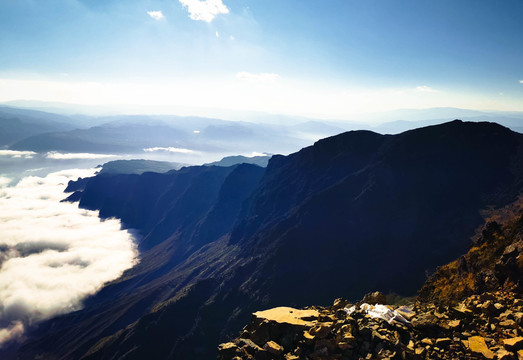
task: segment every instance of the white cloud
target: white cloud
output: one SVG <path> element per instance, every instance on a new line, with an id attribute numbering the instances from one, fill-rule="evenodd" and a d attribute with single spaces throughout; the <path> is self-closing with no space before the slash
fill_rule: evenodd
<path id="1" fill-rule="evenodd" d="M 222 0 L 179 0 L 182 5 L 187 8 L 191 19 L 195 20 L 199 20 L 207 22 L 211 22 L 217 15 L 221 14 L 225 14 L 229 13 L 229 9 L 223 4 Z"/>
<path id="2" fill-rule="evenodd" d="M 200 134 L 201 131 L 199 130 L 194 130 L 193 133 L 196 134 Z"/>
<path id="3" fill-rule="evenodd" d="M 273 83 L 277 81 L 279 77 L 279 75 L 274 73 L 265 73 L 255 74 L 247 72 L 239 72 L 236 74 L 236 78 L 240 80 L 245 81 L 256 83 Z"/>
<path id="4" fill-rule="evenodd" d="M 145 148 L 144 151 L 147 152 L 162 152 L 181 153 L 187 154 L 190 153 L 194 153 L 194 151 L 192 150 L 182 148 L 168 147 L 154 147 L 152 148 Z"/>
<path id="5" fill-rule="evenodd" d="M 523 84 L 523 80 L 518 81 Z"/>
<path id="6" fill-rule="evenodd" d="M 215 34 L 217 38 L 221 36 L 220 35 L 218 31 L 217 30 Z"/>
<path id="7" fill-rule="evenodd" d="M 121 230 L 121 223 L 114 219 L 101 222 L 96 212 L 79 209 L 77 204 L 59 202 L 65 197 L 63 191 L 69 180 L 93 175 L 95 170 L 80 170 L 76 169 L 49 174 L 46 178 L 32 176 L 24 178 L 13 187 L 5 187 L 0 190 L 0 281 L 0 347 L 4 343 L 15 339 L 23 333 L 24 328 L 52 316 L 80 309 L 84 298 L 96 292 L 107 282 L 115 279 L 137 262 L 137 252 L 133 237 L 129 232 Z"/>
<path id="8" fill-rule="evenodd" d="M 13 321 L 7 328 L 1 329 L 0 330 L 0 346 L 4 343 L 19 339 L 23 334 L 24 332 L 24 326 L 22 322 L 18 321 Z"/>
<path id="9" fill-rule="evenodd" d="M 425 86 L 417 86 L 415 89 L 416 92 L 423 92 L 436 93 L 440 91 L 430 88 L 432 87 L 427 86 L 423 85 Z"/>
<path id="10" fill-rule="evenodd" d="M 252 152 L 250 156 L 247 157 L 258 157 L 262 156 L 264 157 L 269 156 L 268 154 L 259 152 Z"/>
<path id="11" fill-rule="evenodd" d="M 236 38 L 232 35 L 229 36 L 231 37 L 229 37 L 231 41 L 234 41 L 235 39 Z"/>
<path id="12" fill-rule="evenodd" d="M 38 153 L 31 151 L 25 151 L 5 150 L 0 150 L 0 156 L 5 156 L 13 158 L 20 158 L 29 159 Z"/>
<path id="13" fill-rule="evenodd" d="M 104 159 L 114 157 L 116 155 L 106 154 L 80 153 L 66 153 L 52 152 L 48 152 L 46 156 L 46 158 L 50 159 L 61 160 L 84 159 Z"/>
<path id="14" fill-rule="evenodd" d="M 162 12 L 163 11 L 147 11 L 147 14 L 152 18 L 155 20 L 160 20 L 165 19 L 165 17 Z"/>
<path id="15" fill-rule="evenodd" d="M 10 178 L 2 176 L 0 176 L 0 188 L 1 188 L 8 185 L 12 180 Z"/>

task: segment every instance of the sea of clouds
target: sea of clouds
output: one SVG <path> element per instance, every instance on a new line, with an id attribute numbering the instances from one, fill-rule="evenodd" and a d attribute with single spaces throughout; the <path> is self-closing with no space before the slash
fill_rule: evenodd
<path id="1" fill-rule="evenodd" d="M 25 328 L 50 317 L 80 309 L 85 298 L 101 289 L 104 283 L 116 279 L 127 269 L 137 263 L 138 255 L 135 240 L 131 232 L 121 230 L 120 221 L 112 219 L 101 221 L 96 212 L 79 209 L 77 205 L 59 201 L 67 196 L 63 192 L 69 180 L 94 175 L 94 170 L 75 169 L 52 173 L 44 177 L 31 176 L 23 178 L 16 184 L 12 184 L 9 178 L 0 176 L 0 347 L 11 341 L 22 339 Z"/>

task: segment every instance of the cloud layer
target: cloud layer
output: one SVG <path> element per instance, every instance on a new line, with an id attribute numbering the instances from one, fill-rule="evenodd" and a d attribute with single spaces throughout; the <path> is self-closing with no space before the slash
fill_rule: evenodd
<path id="1" fill-rule="evenodd" d="M 181 153 L 185 154 L 194 153 L 194 151 L 189 149 L 180 148 L 170 147 L 154 147 L 152 148 L 145 148 L 144 151 L 147 152 L 164 152 L 177 153 Z"/>
<path id="2" fill-rule="evenodd" d="M 211 22 L 217 15 L 221 14 L 225 14 L 229 13 L 229 10 L 221 0 L 179 0 L 182 5 L 187 8 L 191 19 L 195 20 L 199 20 L 207 22 Z"/>
<path id="3" fill-rule="evenodd" d="M 38 153 L 31 151 L 26 151 L 6 150 L 0 150 L 0 156 L 4 156 L 14 158 L 31 158 Z"/>
<path id="4" fill-rule="evenodd" d="M 52 152 L 48 152 L 46 156 L 46 157 L 50 159 L 61 160 L 66 160 L 79 159 L 83 160 L 88 159 L 104 159 L 114 157 L 116 155 L 106 154 L 81 153 L 66 153 Z"/>
<path id="5" fill-rule="evenodd" d="M 120 222 L 116 220 L 100 221 L 95 212 L 80 209 L 74 204 L 60 202 L 65 196 L 63 191 L 69 180 L 92 175 L 94 170 L 70 170 L 50 174 L 44 178 L 38 177 L 25 177 L 14 187 L 6 187 L 4 180 L 0 186 L 0 345 L 18 338 L 23 334 L 24 328 L 55 315 L 65 313 L 79 309 L 85 297 L 98 291 L 105 283 L 118 277 L 137 262 L 137 250 L 132 236 L 129 232 L 121 230 Z"/>

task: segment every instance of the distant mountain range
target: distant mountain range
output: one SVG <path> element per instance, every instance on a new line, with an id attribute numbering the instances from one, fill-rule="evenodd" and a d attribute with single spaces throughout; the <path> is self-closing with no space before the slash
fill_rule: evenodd
<path id="1" fill-rule="evenodd" d="M 523 131 L 523 113 L 510 112 L 500 113 L 448 108 L 442 108 L 419 110 L 400 110 L 387 113 L 362 115 L 358 121 L 330 121 L 288 117 L 278 118 L 280 123 L 270 123 L 274 116 L 268 116 L 265 122 L 259 113 L 254 118 L 260 122 L 240 121 L 232 121 L 192 116 L 156 115 L 114 115 L 108 116 L 62 115 L 26 109 L 5 107 L 0 106 L 0 146 L 13 150 L 44 152 L 54 151 L 65 152 L 126 154 L 141 154 L 146 149 L 160 149 L 157 151 L 182 151 L 216 153 L 240 153 L 263 152 L 289 154 L 321 138 L 338 134 L 348 130 L 365 129 L 384 134 L 394 134 L 420 127 L 442 123 L 460 117 L 472 121 L 495 121 L 518 132 Z M 247 120 L 251 118 L 248 113 L 244 115 Z M 382 123 L 376 122 L 381 117 Z"/>
<path id="2" fill-rule="evenodd" d="M 162 173 L 181 168 L 183 164 L 172 162 L 160 161 L 137 159 L 131 160 L 118 160 L 107 162 L 100 167 L 98 174 L 112 174 L 110 175 L 119 174 L 141 174 L 145 172 L 153 172 Z"/>
<path id="3" fill-rule="evenodd" d="M 39 111 L 15 109 L 15 108 L 0 107 L 0 146 L 12 144 L 23 139 L 31 136 L 48 132 L 70 130 L 74 129 L 73 125 L 69 123 L 67 117 L 43 112 Z"/>
<path id="4" fill-rule="evenodd" d="M 236 153 L 267 152 L 289 153 L 309 144 L 311 140 L 341 132 L 344 128 L 335 128 L 327 126 L 311 128 L 307 125 L 303 128 L 277 125 L 223 120 L 190 116 L 186 117 L 163 115 L 120 115 L 99 117 L 79 116 L 65 116 L 38 111 L 0 107 L 0 146 L 13 150 L 44 152 L 54 151 L 72 153 L 86 153 L 139 154 L 148 151 Z"/>
<path id="5" fill-rule="evenodd" d="M 241 155 L 235 156 L 228 156 L 218 161 L 212 162 L 203 165 L 210 166 L 227 166 L 225 167 L 232 166 L 238 164 L 244 163 L 257 165 L 261 167 L 266 167 L 272 155 L 266 154 L 268 155 L 260 156 L 246 157 Z"/>
<path id="6" fill-rule="evenodd" d="M 84 309 L 46 321 L 28 333 L 29 338 L 16 354 L 18 359 L 50 358 L 125 359 L 215 359 L 218 343 L 236 335 L 253 311 L 281 305 L 294 306 L 329 303 L 335 298 L 359 299 L 372 289 L 412 296 L 425 281 L 427 273 L 466 252 L 470 244 L 469 239 L 484 222 L 481 211 L 506 205 L 517 199 L 523 189 L 523 135 L 496 124 L 453 121 L 392 135 L 382 135 L 369 131 L 350 131 L 325 139 L 288 156 L 273 155 L 266 169 L 249 163 L 231 166 L 192 166 L 164 173 L 99 175 L 68 187 L 81 207 L 100 210 L 100 217 L 119 217 L 127 227 L 138 229 L 142 236 L 139 244 L 141 262 L 87 301 Z"/>

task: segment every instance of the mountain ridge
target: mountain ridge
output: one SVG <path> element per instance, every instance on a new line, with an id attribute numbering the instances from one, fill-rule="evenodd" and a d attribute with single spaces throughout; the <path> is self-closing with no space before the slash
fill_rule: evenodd
<path id="1" fill-rule="evenodd" d="M 218 340 L 234 334 L 255 309 L 281 304 L 294 305 L 326 302 L 340 294 L 352 298 L 360 297 L 370 289 L 383 288 L 405 294 L 416 290 L 425 281 L 425 271 L 449 261 L 463 253 L 469 244 L 467 240 L 483 222 L 480 211 L 489 206 L 502 206 L 514 199 L 522 191 L 521 172 L 523 136 L 498 125 L 455 122 L 414 130 L 397 135 L 381 135 L 370 132 L 349 132 L 318 141 L 312 146 L 286 157 L 273 155 L 266 170 L 250 165 L 249 170 L 255 181 L 238 181 L 247 187 L 229 212 L 227 228 L 198 241 L 198 233 L 208 217 L 179 222 L 175 217 L 162 224 L 161 207 L 176 197 L 156 189 L 158 201 L 150 199 L 156 223 L 141 222 L 144 237 L 157 240 L 144 243 L 141 263 L 87 302 L 84 310 L 49 321 L 35 331 L 33 339 L 21 348 L 20 358 L 29 358 L 37 354 L 60 358 L 89 354 L 88 358 L 110 358 L 126 347 L 128 358 L 138 358 L 145 350 L 154 348 L 159 358 L 174 356 L 185 358 L 214 356 Z M 80 198 L 80 205 L 101 209 L 101 216 L 118 216 L 131 225 L 125 211 L 134 208 L 117 199 L 108 208 L 103 205 L 110 193 L 102 196 L 108 185 L 123 198 L 143 196 L 149 178 L 155 178 L 159 174 L 146 173 L 140 176 L 130 174 L 126 186 L 116 186 L 122 177 L 93 178 Z M 178 316 L 183 319 L 184 335 L 174 330 L 178 340 L 168 344 L 154 338 L 144 338 L 143 328 L 158 337 Z M 194 174 L 208 171 L 221 179 L 233 169 L 211 167 L 207 170 L 189 168 L 178 171 Z M 56 353 L 45 344 L 56 337 L 50 329 L 60 329 L 60 350 Z M 191 310 L 195 316 L 188 320 L 183 315 L 185 304 L 197 299 L 199 303 Z M 192 199 L 183 187 L 177 187 L 178 199 Z M 208 201 L 198 214 L 211 214 L 212 201 Z M 70 335 L 77 332 L 89 335 L 77 341 Z M 215 195 L 224 182 L 213 182 Z M 103 328 L 94 331 L 93 326 L 104 323 Z M 172 252 L 176 246 L 184 251 L 177 254 Z M 204 186 L 211 178 L 200 181 L 199 186 Z M 206 339 L 202 345 L 195 342 L 202 338 Z M 186 225 L 168 228 L 167 224 Z M 315 292 L 307 290 L 312 282 Z M 101 202 L 91 202 L 98 195 Z M 173 216 L 184 209 L 178 207 Z"/>

